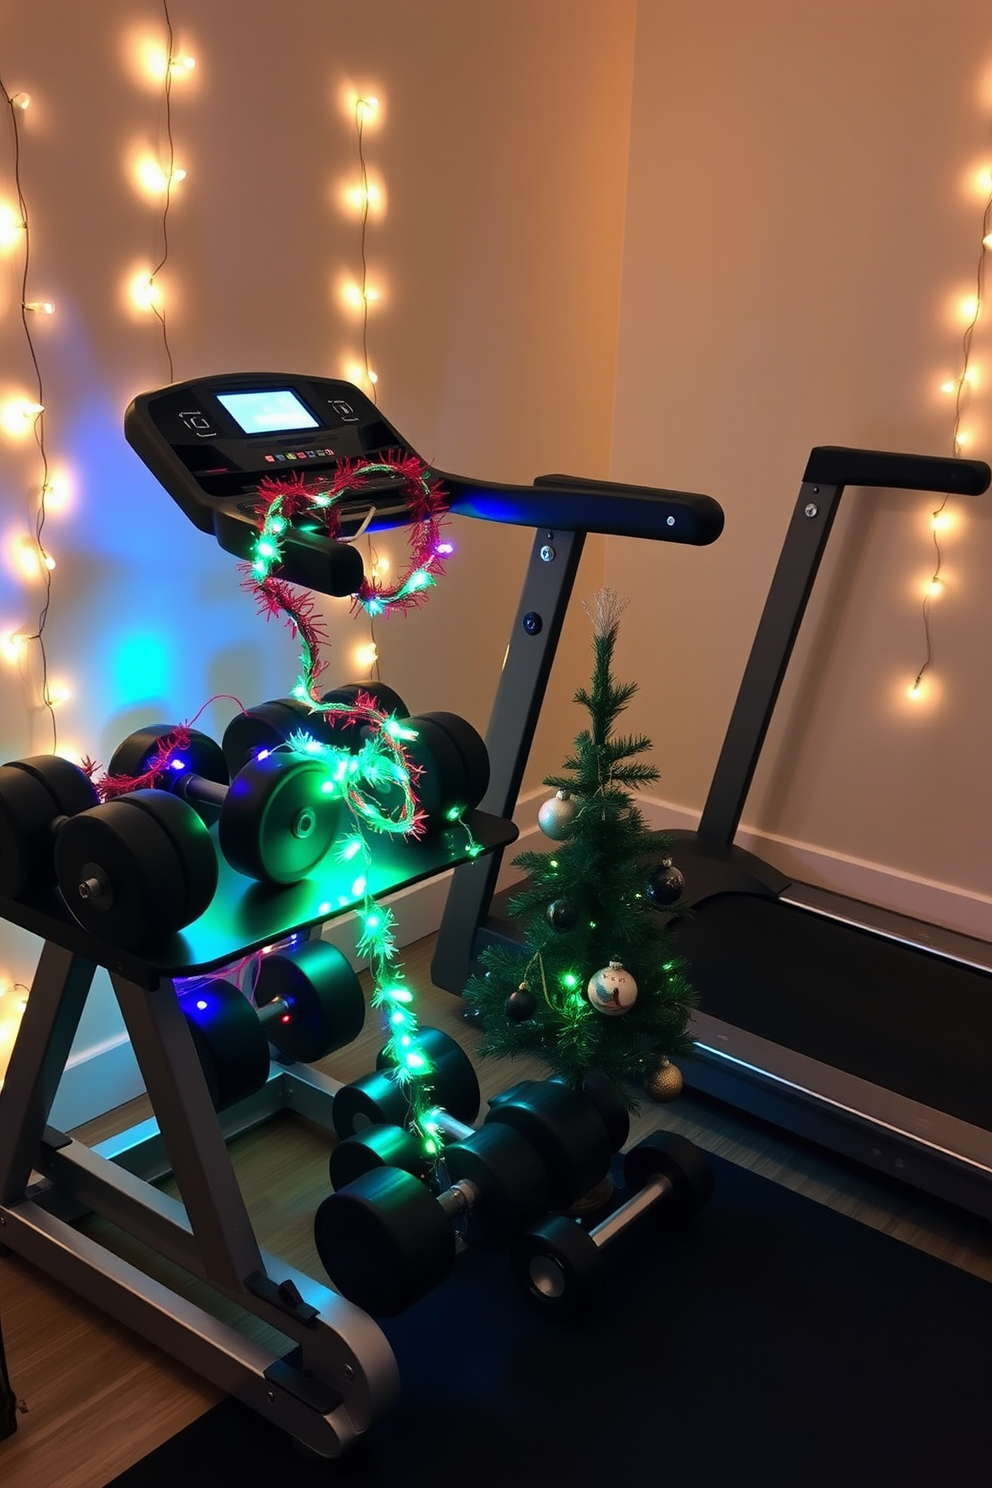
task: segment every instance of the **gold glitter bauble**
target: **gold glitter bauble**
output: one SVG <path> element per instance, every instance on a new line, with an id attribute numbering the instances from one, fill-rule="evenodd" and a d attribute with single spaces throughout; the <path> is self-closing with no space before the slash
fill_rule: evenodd
<path id="1" fill-rule="evenodd" d="M 667 1059 L 663 1059 L 660 1065 L 645 1081 L 645 1090 L 655 1101 L 664 1102 L 674 1100 L 683 1090 L 683 1078 L 678 1068 Z"/>

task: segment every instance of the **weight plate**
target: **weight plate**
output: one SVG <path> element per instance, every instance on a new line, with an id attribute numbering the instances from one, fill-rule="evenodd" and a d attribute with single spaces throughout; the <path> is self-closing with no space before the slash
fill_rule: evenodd
<path id="1" fill-rule="evenodd" d="M 334 1189 L 339 1189 L 353 1182 L 364 1173 L 383 1166 L 401 1169 L 422 1180 L 429 1170 L 429 1163 L 416 1136 L 406 1128 L 396 1125 L 374 1125 L 336 1142 L 329 1159 L 329 1178 Z"/>
<path id="2" fill-rule="evenodd" d="M 0 894 L 13 899 L 23 898 L 52 886 L 55 882 L 53 831 L 61 817 L 74 815 L 99 803 L 99 798 L 88 776 L 68 761 L 56 756 L 40 756 L 12 762 L 0 767 Z"/>
<path id="3" fill-rule="evenodd" d="M 55 846 L 55 866 L 58 884 L 69 910 L 84 929 L 118 947 L 132 949 L 152 943 L 183 926 L 188 889 L 184 873 L 168 833 L 153 815 L 134 806 L 135 795 L 115 799 L 69 819 L 58 833 Z M 169 803 L 182 805 L 165 793 L 161 793 Z"/>
<path id="4" fill-rule="evenodd" d="M 461 758 L 465 782 L 465 809 L 477 807 L 488 789 L 490 777 L 490 762 L 485 742 L 473 726 L 460 716 L 452 713 L 433 711 L 422 716 L 443 729 L 457 749 Z"/>
<path id="5" fill-rule="evenodd" d="M 215 1110 L 223 1110 L 261 1089 L 268 1078 L 270 1063 L 267 1040 L 254 1009 L 237 987 L 231 983 L 217 979 L 182 995 L 180 1002 Z"/>
<path id="6" fill-rule="evenodd" d="M 294 698 L 284 698 L 263 703 L 235 716 L 226 727 L 222 740 L 222 749 L 231 777 L 235 776 L 243 766 L 262 752 L 278 749 L 298 730 L 311 728 L 312 716 L 307 702 Z"/>
<path id="7" fill-rule="evenodd" d="M 400 695 L 392 688 L 380 682 L 370 681 L 366 683 L 346 684 L 325 693 L 321 699 L 321 703 L 336 703 L 352 706 L 360 693 L 368 697 L 383 714 L 406 719 L 409 711 Z M 327 738 L 338 746 L 356 752 L 360 749 L 370 730 L 370 725 L 359 722 L 346 727 L 343 721 L 344 715 L 337 715 L 333 712 L 321 715 Z"/>
<path id="8" fill-rule="evenodd" d="M 511 1248 L 511 1264 L 518 1281 L 530 1298 L 545 1311 L 561 1317 L 573 1317 L 582 1311 L 603 1281 L 606 1269 L 603 1254 L 589 1234 L 573 1221 L 560 1216 L 551 1216 L 534 1229 L 520 1237 Z"/>
<path id="9" fill-rule="evenodd" d="M 323 1200 L 314 1217 L 314 1239 L 317 1252 L 334 1288 L 372 1315 L 395 1316 L 440 1283 L 450 1273 L 456 1254 L 455 1233 L 440 1206 L 418 1179 L 399 1169 L 383 1167 L 365 1173 L 352 1183 Z"/>
<path id="10" fill-rule="evenodd" d="M 539 1151 L 549 1176 L 551 1208 L 566 1209 L 601 1181 L 608 1171 L 612 1153 L 607 1129 L 593 1101 L 587 1096 L 553 1080 L 520 1082 L 492 1099 L 486 1122 L 502 1122 L 514 1127 Z"/>
<path id="11" fill-rule="evenodd" d="M 136 808 L 152 816 L 171 842 L 183 875 L 185 892 L 178 929 L 191 923 L 208 908 L 216 891 L 218 880 L 218 863 L 215 845 L 200 815 L 189 803 L 167 792 L 155 790 L 138 790 L 123 798 Z"/>
<path id="12" fill-rule="evenodd" d="M 366 1004 L 360 981 L 346 957 L 333 944 L 317 939 L 283 951 L 276 951 L 262 957 L 254 989 L 255 1004 L 261 1008 L 277 997 L 285 998 L 291 1005 L 290 1021 L 275 1020 L 267 1026 L 267 1038 L 287 1059 L 310 1063 L 347 1045 L 357 1038 L 364 1025 Z"/>
<path id="13" fill-rule="evenodd" d="M 222 748 L 204 732 L 193 729 L 189 731 L 189 744 L 174 756 L 175 763 L 159 775 L 154 788 L 183 795 L 183 783 L 195 774 L 220 785 L 228 785 L 229 774 Z M 139 778 L 146 774 L 162 743 L 177 732 L 177 725 L 155 724 L 133 732 L 118 745 L 108 765 L 108 775 Z M 197 801 L 184 796 L 208 826 L 217 820 L 218 808 L 214 803 Z"/>
<path id="14" fill-rule="evenodd" d="M 663 1174 L 673 1186 L 665 1204 L 667 1214 L 689 1215 L 703 1207 L 712 1195 L 714 1185 L 712 1171 L 703 1151 L 689 1140 L 676 1133 L 654 1131 L 624 1154 L 624 1181 L 628 1188 L 638 1192 L 655 1174 Z"/>
<path id="15" fill-rule="evenodd" d="M 399 1082 L 387 1068 L 372 1072 L 342 1087 L 333 1097 L 332 1116 L 335 1132 L 342 1137 L 348 1137 L 370 1126 L 381 1125 L 405 1126 L 412 1113 L 408 1084 Z"/>
<path id="16" fill-rule="evenodd" d="M 235 776 L 221 811 L 218 827 L 220 845 L 226 859 L 238 871 L 254 879 L 283 884 L 294 883 L 306 877 L 323 859 L 336 837 L 345 806 L 326 764 L 318 758 L 287 752 L 250 760 Z"/>
<path id="17" fill-rule="evenodd" d="M 450 1182 L 469 1181 L 478 1193 L 459 1229 L 467 1244 L 483 1249 L 500 1249 L 548 1210 L 549 1186 L 544 1163 L 535 1148 L 511 1126 L 495 1123 L 483 1127 L 464 1140 L 450 1144 L 444 1149 L 444 1163 Z"/>
<path id="18" fill-rule="evenodd" d="M 419 1045 L 432 1068 L 431 1081 L 432 1101 L 458 1120 L 468 1124 L 474 1122 L 482 1099 L 478 1079 L 472 1060 L 459 1043 L 440 1029 L 424 1025 L 418 1032 Z M 388 1044 L 379 1051 L 376 1062 L 377 1070 L 387 1068 L 393 1063 Z"/>

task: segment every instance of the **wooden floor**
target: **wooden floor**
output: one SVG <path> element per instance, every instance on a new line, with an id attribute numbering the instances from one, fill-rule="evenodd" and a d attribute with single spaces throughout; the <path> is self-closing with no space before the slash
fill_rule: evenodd
<path id="1" fill-rule="evenodd" d="M 219 1397 L 216 1390 L 17 1257 L 0 1260 L 0 1313 L 12 1383 L 24 1407 L 16 1434 L 0 1445 L 0 1483 L 5 1488 L 99 1488 L 211 1406 Z M 710 1151 L 753 1170 L 992 1282 L 992 1228 L 988 1223 L 836 1160 L 819 1150 L 787 1141 L 781 1134 L 696 1097 L 684 1095 L 667 1107 L 646 1102 L 634 1123 L 634 1137 L 656 1127 L 682 1132 Z M 309 1219 L 327 1187 L 326 1168 L 329 1139 L 306 1124 L 284 1116 L 236 1142 L 231 1153 L 261 1245 L 319 1279 L 322 1273 L 312 1247 Z M 417 988 L 420 1021 L 444 1028 L 472 1051 L 478 1036 L 461 1021 L 461 1001 L 430 987 L 428 970 L 433 943 L 427 941 L 403 953 L 411 983 Z M 371 1017 L 360 1040 L 324 1061 L 326 1072 L 341 1081 L 354 1078 L 370 1069 L 382 1036 Z M 516 1079 L 546 1074 L 542 1067 L 522 1060 L 509 1065 L 480 1060 L 477 1067 L 486 1097 Z M 148 1115 L 146 1103 L 138 1101 L 74 1134 L 92 1144 Z"/>

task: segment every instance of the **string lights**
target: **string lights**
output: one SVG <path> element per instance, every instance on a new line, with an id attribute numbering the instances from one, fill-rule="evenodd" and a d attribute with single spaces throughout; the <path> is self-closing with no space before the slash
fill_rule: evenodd
<path id="1" fill-rule="evenodd" d="M 973 443 L 973 432 L 962 425 L 972 396 L 978 384 L 979 373 L 972 360 L 974 335 L 982 314 L 987 256 L 992 246 L 992 168 L 985 166 L 975 177 L 975 186 L 985 197 L 974 293 L 959 301 L 958 311 L 964 322 L 958 375 L 941 383 L 941 393 L 953 398 L 953 418 L 951 436 L 951 454 L 956 457 L 969 453 Z M 947 509 L 951 493 L 945 493 L 937 507 L 930 513 L 930 528 L 934 554 L 934 565 L 929 578 L 924 585 L 922 612 L 924 635 L 924 659 L 907 691 L 910 701 L 920 701 L 925 693 L 924 680 L 933 663 L 932 603 L 944 593 L 942 536 L 953 527 L 953 515 Z"/>
<path id="2" fill-rule="evenodd" d="M 137 189 L 149 199 L 162 202 L 160 225 L 161 247 L 157 261 L 152 268 L 141 268 L 132 275 L 128 287 L 130 301 L 140 312 L 153 314 L 159 324 L 170 382 L 174 380 L 174 363 L 167 324 L 164 298 L 159 278 L 170 256 L 169 217 L 174 189 L 187 177 L 187 170 L 177 165 L 172 121 L 172 88 L 175 80 L 188 76 L 195 66 L 195 58 L 176 52 L 174 32 L 167 0 L 161 0 L 166 36 L 165 51 L 155 43 L 147 42 L 143 50 L 142 69 L 149 78 L 160 83 L 163 89 L 166 146 L 164 162 L 146 150 L 134 161 L 134 178 Z"/>
<path id="3" fill-rule="evenodd" d="M 50 612 L 55 561 L 46 549 L 44 536 L 47 518 L 51 474 L 46 439 L 44 385 L 31 322 L 36 315 L 49 316 L 56 310 L 53 301 L 28 299 L 31 263 L 31 234 L 29 216 L 21 178 L 20 122 L 32 99 L 26 91 L 10 93 L 0 78 L 0 90 L 8 108 L 13 140 L 13 168 L 16 208 L 6 203 L 0 213 L 0 241 L 9 248 L 22 247 L 20 286 L 20 318 L 33 373 L 34 395 L 9 398 L 0 409 L 0 428 L 9 439 L 17 440 L 33 434 L 39 455 L 40 473 L 33 531 L 17 544 L 15 561 L 26 582 L 39 581 L 42 587 L 42 598 L 34 630 L 23 626 L 8 633 L 2 643 L 3 654 L 19 669 L 25 661 L 30 644 L 36 645 L 40 661 L 40 697 L 51 723 L 53 753 L 58 750 L 58 729 L 55 710 L 56 700 L 49 685 L 47 652 L 44 638 Z"/>

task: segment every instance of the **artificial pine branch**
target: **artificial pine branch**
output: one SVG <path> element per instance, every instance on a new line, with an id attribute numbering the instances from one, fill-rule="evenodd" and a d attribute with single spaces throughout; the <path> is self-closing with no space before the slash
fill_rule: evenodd
<path id="1" fill-rule="evenodd" d="M 481 1052 L 502 1057 L 529 1051 L 541 1055 L 554 1072 L 578 1087 L 590 1067 L 604 1071 L 628 1105 L 636 1105 L 628 1083 L 651 1075 L 665 1059 L 690 1052 L 687 1024 L 694 1001 L 684 962 L 674 953 L 670 932 L 645 895 L 651 871 L 668 852 L 669 838 L 647 826 L 626 788 L 658 780 L 657 767 L 637 757 L 652 747 L 645 735 L 614 736 L 614 725 L 638 689 L 635 683 L 616 684 L 611 674 L 619 621 L 628 601 L 606 588 L 584 605 L 593 623 L 594 664 L 590 685 L 575 692 L 574 701 L 588 711 L 590 725 L 579 732 L 560 772 L 546 777 L 545 783 L 570 796 L 568 836 L 549 852 L 525 851 L 513 860 L 528 876 L 510 897 L 509 913 L 523 925 L 522 946 L 493 945 L 483 953 L 481 970 L 466 987 L 466 1000 L 479 1011 L 485 1033 Z M 630 1010 L 618 1015 L 605 1014 L 591 1004 L 586 989 L 590 977 L 615 960 L 637 981 L 638 995 Z M 520 1022 L 507 1013 L 523 983 L 534 1002 L 533 1014 Z"/>

